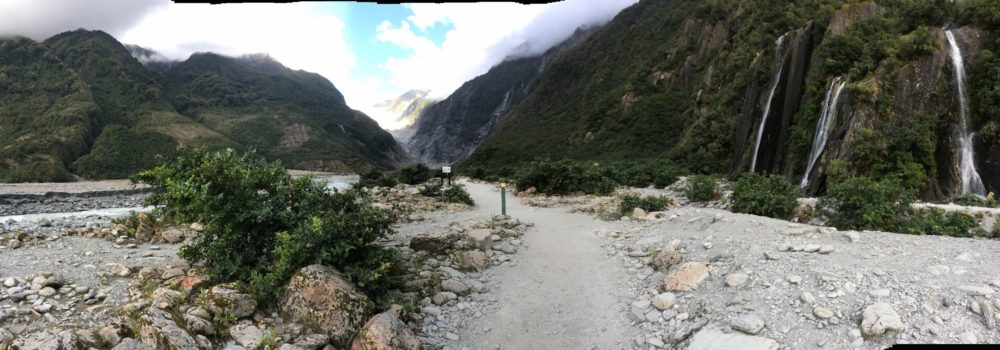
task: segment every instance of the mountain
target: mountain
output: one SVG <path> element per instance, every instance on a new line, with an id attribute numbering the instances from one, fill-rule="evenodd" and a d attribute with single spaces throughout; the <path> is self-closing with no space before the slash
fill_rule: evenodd
<path id="1" fill-rule="evenodd" d="M 568 50 L 584 41 L 595 29 L 579 29 L 570 38 L 541 55 L 531 57 L 511 58 L 491 68 L 488 72 L 465 83 L 447 98 L 428 106 L 423 112 L 413 128 L 413 135 L 406 143 L 406 148 L 414 158 L 422 162 L 434 165 L 451 164 L 468 156 L 493 130 L 498 121 L 504 118 L 510 110 L 532 91 L 539 78 L 548 68 L 551 62 Z"/>
<path id="2" fill-rule="evenodd" d="M 98 31 L 78 30 L 57 35 L 40 43 L 23 38 L 0 39 L 0 166 L 0 181 L 70 181 L 77 175 L 89 178 L 121 178 L 154 164 L 157 155 L 172 156 L 179 144 L 194 146 L 256 148 L 267 158 L 282 160 L 286 166 L 307 170 L 362 171 L 373 168 L 390 169 L 409 160 L 400 146 L 370 118 L 347 107 L 342 95 L 330 82 L 316 74 L 289 69 L 265 56 L 233 58 L 210 54 L 196 54 L 184 62 L 157 61 L 155 52 L 135 47 L 127 48 L 108 34 Z M 142 57 L 150 66 L 143 65 L 135 56 Z"/>
<path id="3" fill-rule="evenodd" d="M 384 111 L 393 117 L 394 122 L 400 125 L 400 129 L 409 127 L 415 124 L 424 109 L 435 101 L 426 97 L 430 90 L 410 90 L 405 92 L 396 98 L 376 105 L 374 107 Z"/>
<path id="4" fill-rule="evenodd" d="M 581 44 L 560 55 L 541 75 L 532 90 L 514 105 L 464 163 L 495 168 L 537 158 L 564 158 L 594 160 L 669 159 L 698 172 L 736 175 L 749 171 L 780 174 L 802 185 L 812 194 L 824 192 L 827 180 L 857 175 L 897 179 L 930 200 L 951 198 L 966 192 L 983 193 L 1000 189 L 1000 96 L 994 85 L 1000 74 L 1000 3 L 983 0 L 958 2 L 805 0 L 792 3 L 774 0 L 737 1 L 643 0 L 625 10 Z M 431 158 L 415 152 L 418 159 Z"/>

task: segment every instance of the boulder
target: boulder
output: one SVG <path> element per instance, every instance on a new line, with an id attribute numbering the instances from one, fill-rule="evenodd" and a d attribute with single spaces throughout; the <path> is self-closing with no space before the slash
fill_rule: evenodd
<path id="1" fill-rule="evenodd" d="M 645 220 L 647 216 L 647 215 L 646 211 L 641 208 L 634 208 L 631 217 L 636 220 Z"/>
<path id="2" fill-rule="evenodd" d="M 655 257 L 652 259 L 651 263 L 656 270 L 663 272 L 668 271 L 670 267 L 680 264 L 683 260 L 683 256 L 679 253 L 673 250 L 658 252 Z"/>
<path id="3" fill-rule="evenodd" d="M 339 348 L 349 347 L 352 339 L 362 327 L 373 311 L 373 304 L 363 292 L 345 279 L 333 268 L 320 265 L 310 265 L 297 272 L 290 280 L 279 304 L 280 310 L 286 319 L 300 322 L 312 331 L 324 334 L 330 337 L 330 342 Z"/>
<path id="4" fill-rule="evenodd" d="M 125 338 L 116 346 L 111 350 L 153 350 L 153 348 L 146 344 L 136 340 L 132 338 Z"/>
<path id="5" fill-rule="evenodd" d="M 446 236 L 440 236 L 420 235 L 412 238 L 409 245 L 412 250 L 419 251 L 426 251 L 437 254 L 444 253 L 452 247 L 452 242 L 450 238 Z"/>
<path id="6" fill-rule="evenodd" d="M 253 296 L 238 291 L 228 284 L 214 286 L 209 290 L 208 297 L 208 303 L 209 311 L 215 314 L 231 314 L 237 318 L 242 318 L 251 316 L 256 309 L 257 303 Z"/>
<path id="7" fill-rule="evenodd" d="M 243 321 L 229 329 L 229 334 L 234 341 L 248 349 L 256 349 L 264 335 L 264 332 L 250 321 Z"/>
<path id="8" fill-rule="evenodd" d="M 191 349 L 198 349 L 199 347 L 193 337 L 175 323 L 171 314 L 167 312 L 156 308 L 150 307 L 142 315 L 139 320 L 140 326 L 139 334 L 143 343 L 150 346 L 155 349 L 168 349 L 172 350 Z"/>
<path id="9" fill-rule="evenodd" d="M 695 289 L 709 274 L 709 270 L 706 264 L 698 262 L 690 262 L 682 265 L 663 278 L 663 284 L 664 290 L 669 292 L 682 291 L 689 291 Z"/>
<path id="10" fill-rule="evenodd" d="M 475 271 L 477 272 L 483 270 L 487 266 L 489 261 L 485 253 L 481 251 L 476 250 L 474 251 L 462 251 L 454 255 L 454 259 L 457 264 L 459 269 L 465 271 Z"/>
<path id="11" fill-rule="evenodd" d="M 13 348 L 23 350 L 77 350 L 77 336 L 71 331 L 63 331 L 56 334 L 45 332 L 34 333 L 17 339 L 13 343 Z"/>
<path id="12" fill-rule="evenodd" d="M 419 339 L 409 328 L 406 324 L 399 319 L 399 313 L 401 308 L 396 304 L 387 311 L 376 315 L 367 322 L 357 336 L 351 346 L 351 350 L 417 350 L 421 348 Z"/>
<path id="13" fill-rule="evenodd" d="M 160 237 L 166 242 L 169 243 L 174 244 L 182 242 L 186 236 L 185 232 L 177 228 L 170 228 L 165 230 L 164 230 L 159 233 Z"/>
<path id="14" fill-rule="evenodd" d="M 475 230 L 470 230 L 465 233 L 467 237 L 472 246 L 477 248 L 483 251 L 488 251 L 492 249 L 491 231 L 487 229 L 473 229 Z"/>
<path id="15" fill-rule="evenodd" d="M 904 326 L 898 313 L 887 303 L 878 303 L 866 307 L 863 313 L 862 323 L 861 327 L 864 334 L 868 336 L 875 336 L 883 334 L 889 331 L 898 331 L 903 330 Z"/>
<path id="16" fill-rule="evenodd" d="M 692 336 L 690 343 L 687 348 L 689 350 L 705 350 L 728 349 L 755 350 L 775 350 L 779 349 L 779 345 L 775 340 L 763 337 L 746 335 L 734 332 L 728 334 L 718 330 L 712 329 L 705 329 Z"/>

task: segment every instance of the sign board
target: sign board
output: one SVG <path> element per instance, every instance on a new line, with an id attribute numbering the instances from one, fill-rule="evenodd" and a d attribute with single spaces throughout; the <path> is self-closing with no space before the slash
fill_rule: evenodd
<path id="1" fill-rule="evenodd" d="M 451 167 L 442 167 L 442 173 L 446 174 L 450 174 L 451 172 Z"/>

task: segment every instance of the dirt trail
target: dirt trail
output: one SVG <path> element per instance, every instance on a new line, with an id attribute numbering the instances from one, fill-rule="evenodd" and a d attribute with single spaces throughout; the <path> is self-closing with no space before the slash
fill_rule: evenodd
<path id="1" fill-rule="evenodd" d="M 626 316 L 622 309 L 623 301 L 630 298 L 624 284 L 627 276 L 620 264 L 604 252 L 601 240 L 592 234 L 596 230 L 605 228 L 608 224 L 587 215 L 566 213 L 565 208 L 537 208 L 523 205 L 509 192 L 507 202 L 508 215 L 536 225 L 522 237 L 526 248 L 519 252 L 514 264 L 503 268 L 497 273 L 498 285 L 490 294 L 499 302 L 499 309 L 472 322 L 460 336 L 462 340 L 455 348 L 488 349 L 617 349 L 630 347 Z M 499 190 L 489 185 L 464 182 L 477 205 L 474 211 L 483 215 L 499 214 L 501 210 Z"/>

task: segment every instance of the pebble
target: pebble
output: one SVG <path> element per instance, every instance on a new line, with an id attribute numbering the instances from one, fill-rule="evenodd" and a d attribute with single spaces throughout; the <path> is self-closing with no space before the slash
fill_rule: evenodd
<path id="1" fill-rule="evenodd" d="M 725 284 L 729 287 L 738 287 L 743 285 L 747 282 L 749 277 L 743 273 L 733 273 L 725 276 Z"/>
<path id="2" fill-rule="evenodd" d="M 834 252 L 834 247 L 831 245 L 824 245 L 817 251 L 821 254 L 829 254 L 833 252 Z"/>
<path id="3" fill-rule="evenodd" d="M 676 298 L 674 294 L 669 292 L 665 293 L 659 294 L 652 299 L 651 302 L 652 305 L 659 310 L 666 310 L 672 307 L 676 304 Z"/>
<path id="4" fill-rule="evenodd" d="M 813 294 L 809 292 L 804 292 L 800 295 L 800 299 L 804 304 L 808 304 L 810 305 L 814 303 L 815 302 L 815 298 Z"/>
<path id="5" fill-rule="evenodd" d="M 445 336 L 446 338 L 447 339 L 453 341 L 458 341 L 460 338 L 457 334 L 449 332 L 447 332 Z"/>
<path id="6" fill-rule="evenodd" d="M 815 307 L 813 310 L 814 317 L 815 316 L 820 319 L 828 319 L 834 316 L 834 314 L 832 310 L 822 307 Z"/>
<path id="7" fill-rule="evenodd" d="M 751 314 L 745 314 L 733 318 L 730 322 L 730 326 L 734 329 L 751 335 L 755 335 L 763 329 L 765 325 L 764 321 L 758 316 Z"/>
<path id="8" fill-rule="evenodd" d="M 788 283 L 789 282 L 793 284 L 800 284 L 802 281 L 802 277 L 797 275 L 791 275 L 787 276 Z"/>

